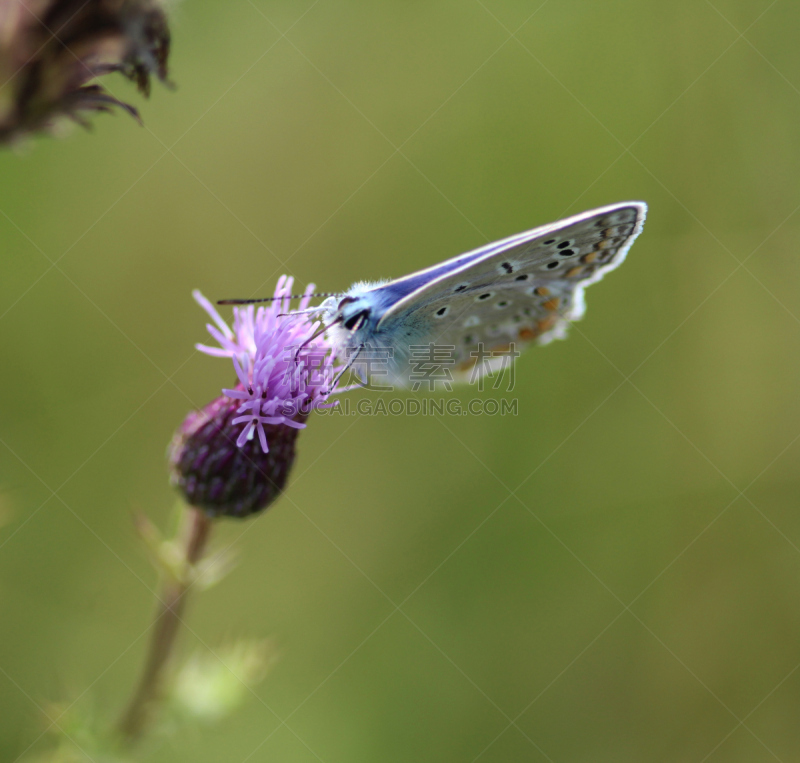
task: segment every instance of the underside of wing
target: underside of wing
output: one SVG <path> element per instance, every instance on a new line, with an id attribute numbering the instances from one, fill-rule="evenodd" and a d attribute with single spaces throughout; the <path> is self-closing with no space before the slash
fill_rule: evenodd
<path id="1" fill-rule="evenodd" d="M 569 322 L 581 318 L 585 309 L 583 295 L 584 289 L 621 264 L 644 222 L 647 206 L 641 202 L 628 202 L 598 209 L 542 227 L 483 248 L 486 253 L 468 259 L 463 265 L 435 277 L 390 307 L 377 325 L 393 334 L 392 325 L 414 325 L 416 335 L 427 334 L 432 343 L 453 347 L 456 368 L 463 374 L 471 373 L 478 358 L 485 373 L 494 367 L 480 355 L 487 348 L 501 358 L 504 352 L 516 352 L 534 341 L 542 344 L 565 336 Z"/>

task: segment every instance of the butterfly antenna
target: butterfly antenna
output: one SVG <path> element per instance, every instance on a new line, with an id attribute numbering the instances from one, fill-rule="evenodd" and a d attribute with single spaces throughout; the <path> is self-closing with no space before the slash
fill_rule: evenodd
<path id="1" fill-rule="evenodd" d="M 309 295 L 297 295 L 261 298 L 239 299 L 226 299 L 217 301 L 217 305 L 242 305 L 268 302 L 285 299 L 293 300 L 300 299 L 306 296 L 313 298 L 323 297 L 327 298 L 336 295 L 333 293 L 317 293 Z"/>

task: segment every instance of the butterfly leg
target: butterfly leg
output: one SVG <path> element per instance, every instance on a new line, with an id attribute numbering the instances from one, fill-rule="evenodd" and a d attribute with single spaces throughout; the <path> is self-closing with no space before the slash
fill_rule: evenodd
<path id="1" fill-rule="evenodd" d="M 294 361 L 298 362 L 300 353 L 312 342 L 317 338 L 323 334 L 330 328 L 340 322 L 341 322 L 341 318 L 340 318 L 327 325 L 323 325 L 299 346 L 296 351 Z"/>
<path id="2" fill-rule="evenodd" d="M 306 315 L 310 314 L 319 313 L 322 309 L 320 305 L 315 307 L 309 308 L 302 310 L 298 310 L 292 311 L 285 313 L 278 313 L 277 317 L 295 316 L 302 315 Z"/>
<path id="3" fill-rule="evenodd" d="M 353 365 L 362 351 L 366 347 L 362 343 L 353 353 L 351 358 L 350 358 L 345 366 L 335 377 L 328 391 L 323 394 L 329 395 L 334 391 L 338 383 L 342 377 Z"/>

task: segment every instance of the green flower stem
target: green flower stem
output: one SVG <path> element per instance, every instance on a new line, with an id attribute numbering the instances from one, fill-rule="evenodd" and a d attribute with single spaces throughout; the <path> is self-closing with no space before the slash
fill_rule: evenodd
<path id="1" fill-rule="evenodd" d="M 181 529 L 175 543 L 181 555 L 182 569 L 180 574 L 169 575 L 162 583 L 148 654 L 138 686 L 118 724 L 118 731 L 124 743 L 129 746 L 140 739 L 153 717 L 158 702 L 162 699 L 166 672 L 180 626 L 187 599 L 187 591 L 191 584 L 195 565 L 202 557 L 210 532 L 212 522 L 200 509 L 190 506 L 184 510 Z"/>

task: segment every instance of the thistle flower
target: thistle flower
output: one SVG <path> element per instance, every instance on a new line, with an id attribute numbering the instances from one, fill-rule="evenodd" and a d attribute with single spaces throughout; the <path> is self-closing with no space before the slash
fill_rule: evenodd
<path id="1" fill-rule="evenodd" d="M 188 502 L 212 516 L 223 515 L 243 517 L 262 510 L 276 498 L 284 488 L 295 457 L 296 438 L 313 409 L 333 407 L 328 397 L 335 372 L 332 348 L 321 338 L 312 339 L 320 324 L 306 314 L 288 314 L 293 278 L 280 278 L 275 291 L 275 300 L 265 307 L 234 308 L 233 330 L 220 316 L 215 308 L 197 291 L 193 296 L 214 321 L 206 327 L 220 347 L 197 345 L 198 350 L 215 357 L 231 357 L 238 383 L 202 409 L 189 415 L 177 432 L 170 447 L 172 482 L 182 491 Z M 314 287 L 312 283 L 300 301 L 299 312 L 307 309 Z"/>
<path id="2" fill-rule="evenodd" d="M 151 74 L 166 82 L 170 35 L 166 17 L 159 0 L 0 0 L 0 143 L 10 143 L 35 132 L 52 129 L 57 117 L 66 116 L 88 128 L 85 112 L 112 111 L 112 107 L 121 107 L 139 121 L 136 108 L 113 97 L 99 84 L 86 84 L 100 75 L 117 71 L 134 82 L 142 94 L 149 95 Z"/>

